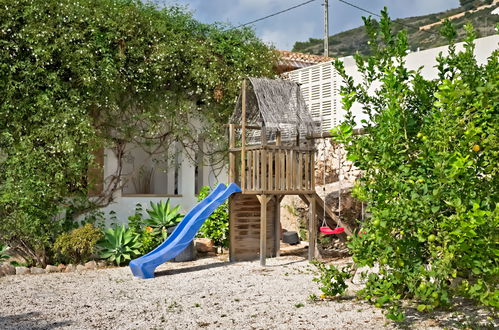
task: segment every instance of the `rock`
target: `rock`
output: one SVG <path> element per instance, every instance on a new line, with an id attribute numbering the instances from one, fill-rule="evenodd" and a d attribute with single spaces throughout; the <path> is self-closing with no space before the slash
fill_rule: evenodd
<path id="1" fill-rule="evenodd" d="M 66 265 L 64 272 L 67 273 L 76 271 L 76 266 L 72 264 L 67 264 L 69 265 Z"/>
<path id="2" fill-rule="evenodd" d="M 86 268 L 84 265 L 83 265 L 78 265 L 76 266 L 76 270 L 77 272 L 81 272 L 87 269 Z"/>
<path id="3" fill-rule="evenodd" d="M 42 274 L 46 273 L 45 269 L 38 267 L 31 267 L 30 271 L 32 275 L 33 274 Z"/>
<path id="4" fill-rule="evenodd" d="M 97 267 L 100 268 L 104 268 L 108 266 L 108 264 L 105 260 L 101 260 L 97 262 Z"/>
<path id="5" fill-rule="evenodd" d="M 191 241 L 189 245 L 180 253 L 174 258 L 174 261 L 179 262 L 191 261 L 195 259 L 196 255 L 196 249 L 194 245 L 194 241 Z"/>
<path id="6" fill-rule="evenodd" d="M 5 263 L 0 267 L 4 275 L 14 275 L 16 274 L 16 270 L 15 267 L 7 263 Z"/>
<path id="7" fill-rule="evenodd" d="M 60 272 L 64 272 L 64 271 L 66 267 L 64 264 L 60 264 L 57 266 Z"/>
<path id="8" fill-rule="evenodd" d="M 91 270 L 96 269 L 97 267 L 97 263 L 93 260 L 91 261 L 86 262 L 84 266 L 85 266 L 86 269 Z"/>
<path id="9" fill-rule="evenodd" d="M 18 266 L 20 267 L 15 267 L 16 276 L 17 275 L 23 275 L 30 274 L 30 269 L 28 267 Z"/>
<path id="10" fill-rule="evenodd" d="M 197 252 L 204 253 L 212 252 L 216 251 L 216 249 L 212 240 L 208 238 L 196 238 L 194 241 L 194 242 Z"/>
<path id="11" fill-rule="evenodd" d="M 60 270 L 57 266 L 51 265 L 47 265 L 45 269 L 47 273 L 53 273 L 60 272 Z"/>

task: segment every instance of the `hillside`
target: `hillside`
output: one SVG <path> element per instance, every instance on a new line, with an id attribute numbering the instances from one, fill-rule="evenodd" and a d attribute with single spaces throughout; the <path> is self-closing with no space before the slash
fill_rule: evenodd
<path id="1" fill-rule="evenodd" d="M 404 18 L 395 20 L 394 29 L 397 31 L 405 28 L 408 32 L 409 44 L 412 50 L 421 50 L 441 46 L 448 43 L 439 33 L 441 25 L 431 25 L 445 18 L 465 12 L 463 16 L 452 19 L 452 23 L 457 27 L 458 33 L 457 41 L 463 41 L 464 33 L 463 25 L 469 22 L 473 24 L 479 38 L 495 34 L 495 27 L 499 22 L 499 15 L 491 14 L 491 11 L 498 7 L 497 0 L 494 6 L 482 9 L 472 8 L 468 6 L 461 7 L 443 12 L 421 16 Z M 369 49 L 367 43 L 367 38 L 363 26 L 342 32 L 329 37 L 329 54 L 333 57 L 339 57 L 352 55 L 357 51 L 363 54 L 369 54 Z M 318 55 L 323 55 L 323 39 L 310 38 L 307 42 L 296 42 L 292 51 Z M 427 26 L 427 30 L 419 30 L 423 26 Z"/>

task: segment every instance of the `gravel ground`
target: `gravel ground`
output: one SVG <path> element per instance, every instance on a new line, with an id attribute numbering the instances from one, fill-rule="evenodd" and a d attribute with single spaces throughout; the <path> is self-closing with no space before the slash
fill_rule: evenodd
<path id="1" fill-rule="evenodd" d="M 258 262 L 228 263 L 226 256 L 200 259 L 196 261 L 183 263 L 167 263 L 159 267 L 157 277 L 153 279 L 140 280 L 133 277 L 128 267 L 102 269 L 77 273 L 58 273 L 38 275 L 19 275 L 0 278 L 0 329 L 51 329 L 55 328 L 80 329 L 195 329 L 199 328 L 244 329 L 366 329 L 392 328 L 395 324 L 387 322 L 381 310 L 347 297 L 338 301 L 311 302 L 308 298 L 311 293 L 320 294 L 316 283 L 312 281 L 311 266 L 302 257 L 290 256 L 267 260 L 268 267 L 260 267 Z M 418 328 L 428 328 L 453 327 L 451 323 L 439 323 L 432 319 L 414 320 L 411 326 Z"/>

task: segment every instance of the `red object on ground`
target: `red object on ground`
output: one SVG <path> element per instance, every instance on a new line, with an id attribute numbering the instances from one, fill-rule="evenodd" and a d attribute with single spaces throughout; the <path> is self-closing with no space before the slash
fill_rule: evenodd
<path id="1" fill-rule="evenodd" d="M 320 226 L 320 231 L 325 234 L 339 234 L 344 232 L 344 227 L 338 227 L 334 229 L 332 229 L 326 226 L 322 226 L 321 228 Z"/>

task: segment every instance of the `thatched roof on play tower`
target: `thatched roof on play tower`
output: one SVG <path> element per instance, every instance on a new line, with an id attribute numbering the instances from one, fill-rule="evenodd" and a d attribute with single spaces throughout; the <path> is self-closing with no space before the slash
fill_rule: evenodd
<path id="1" fill-rule="evenodd" d="M 246 125 L 265 127 L 268 135 L 269 140 L 272 140 L 277 132 L 280 132 L 283 140 L 288 140 L 295 139 L 298 134 L 301 139 L 314 134 L 317 130 L 301 93 L 299 85 L 292 81 L 277 79 L 276 80 L 264 78 L 247 78 L 242 88 L 246 88 Z M 243 90 L 241 90 L 231 121 L 234 124 L 242 124 L 242 98 Z M 260 131 L 254 131 L 250 139 L 258 139 Z"/>

